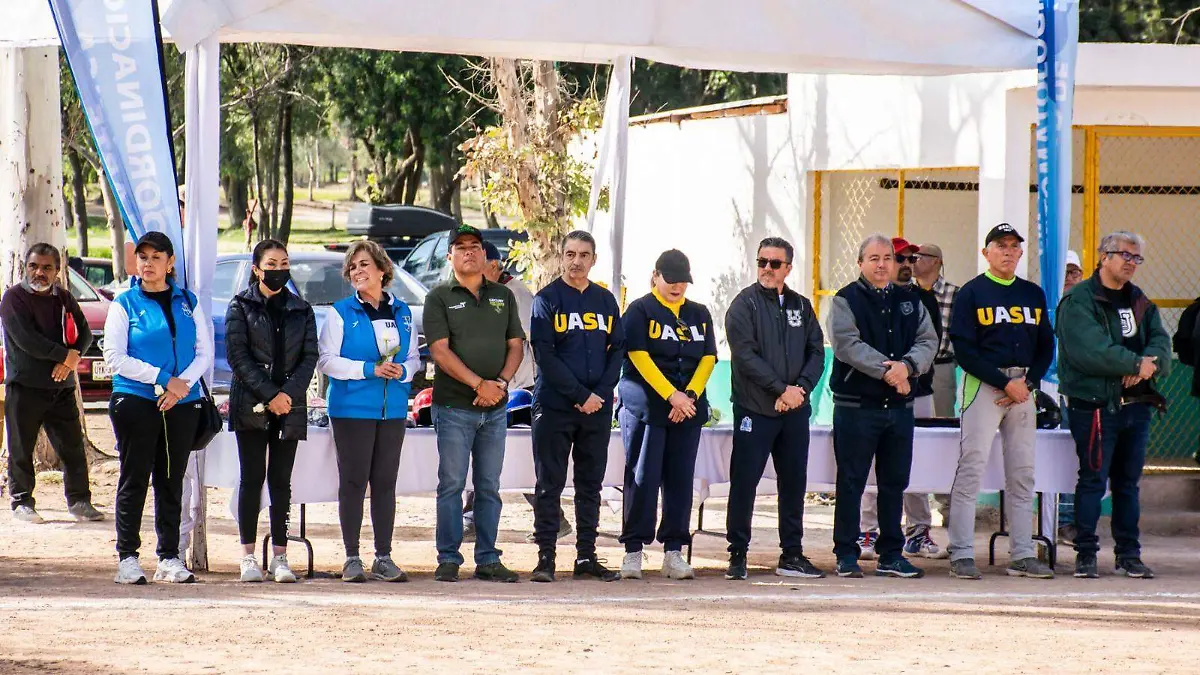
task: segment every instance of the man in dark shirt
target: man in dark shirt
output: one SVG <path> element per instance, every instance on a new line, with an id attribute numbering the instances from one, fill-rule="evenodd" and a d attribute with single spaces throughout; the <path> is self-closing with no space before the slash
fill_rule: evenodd
<path id="1" fill-rule="evenodd" d="M 975 508 L 981 481 L 998 430 L 1001 438 L 1006 486 L 1006 504 L 1010 514 L 1010 560 L 1007 575 L 1051 579 L 1054 571 L 1037 559 L 1032 537 L 1036 427 L 1035 392 L 1054 357 L 1054 340 L 1042 288 L 1015 275 L 1022 252 L 1023 237 L 1008 223 L 1000 223 L 987 234 L 983 253 L 989 269 L 965 284 L 959 292 L 951 327 L 951 338 L 959 365 L 965 373 L 961 422 L 961 450 L 952 490 L 950 537 L 951 577 L 963 579 L 981 579 L 974 561 Z"/>
<path id="2" fill-rule="evenodd" d="M 92 343 L 92 335 L 79 305 L 69 292 L 55 283 L 61 270 L 60 252 L 50 244 L 39 243 L 31 246 L 26 255 L 24 281 L 8 289 L 0 302 L 0 322 L 3 326 L 5 350 L 5 415 L 9 449 L 8 480 L 14 519 L 31 523 L 45 522 L 35 509 L 33 456 L 39 431 L 44 427 L 51 444 L 64 466 L 63 479 L 69 513 L 78 520 L 97 521 L 105 516 L 91 505 L 88 470 L 79 411 L 75 396 L 77 383 L 75 370 L 81 356 Z"/>
<path id="3" fill-rule="evenodd" d="M 555 545 L 560 527 L 559 499 L 566 482 L 568 461 L 573 455 L 577 528 L 577 549 L 573 577 L 617 581 L 620 573 L 606 568 L 597 560 L 595 547 L 602 483 L 607 465 L 614 394 L 625 353 L 625 340 L 617 302 L 612 293 L 587 279 L 595 260 L 595 240 L 585 231 L 574 231 L 563 240 L 561 276 L 535 295 L 530 331 L 537 368 L 533 412 L 532 437 L 537 480 L 534 535 L 540 555 L 531 580 L 543 583 L 555 580 Z"/>
<path id="4" fill-rule="evenodd" d="M 430 291 L 424 303 L 423 327 L 436 368 L 432 412 L 439 453 L 439 484 L 437 494 L 437 531 L 438 565 L 434 578 L 440 581 L 456 581 L 463 558 L 459 551 L 463 537 L 463 496 L 468 468 L 472 466 L 475 494 L 475 578 L 491 581 L 516 582 L 519 577 L 500 562 L 500 552 L 495 546 L 501 507 L 499 484 L 506 439 L 508 384 L 520 365 L 525 337 L 513 293 L 503 285 L 486 280 L 482 272 L 485 257 L 480 230 L 464 224 L 451 233 L 449 259 L 453 269 L 452 278 Z"/>

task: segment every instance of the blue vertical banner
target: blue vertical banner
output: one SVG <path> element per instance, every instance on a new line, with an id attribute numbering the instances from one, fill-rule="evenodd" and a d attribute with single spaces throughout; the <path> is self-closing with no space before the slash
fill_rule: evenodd
<path id="1" fill-rule="evenodd" d="M 87 120 L 131 238 L 135 240 L 148 231 L 162 231 L 171 239 L 175 250 L 177 280 L 186 285 L 186 267 L 173 150 L 169 125 L 157 8 L 155 0 L 48 0 Z"/>
<path id="2" fill-rule="evenodd" d="M 1072 135 L 1073 101 L 1078 40 L 1078 0 L 1040 0 L 1037 42 L 1037 88 L 1036 161 L 1038 232 L 1040 255 L 1041 284 L 1046 294 L 1050 319 L 1053 323 L 1064 284 L 1066 255 L 1069 245 L 1072 186 Z M 1052 369 L 1047 378 L 1057 382 L 1056 369 Z"/>

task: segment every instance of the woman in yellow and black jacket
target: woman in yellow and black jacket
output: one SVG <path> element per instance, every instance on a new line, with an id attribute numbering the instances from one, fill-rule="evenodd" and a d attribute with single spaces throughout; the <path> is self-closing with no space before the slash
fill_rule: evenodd
<path id="1" fill-rule="evenodd" d="M 682 252 L 672 249 L 659 256 L 652 278 L 653 291 L 631 303 L 622 318 L 627 344 L 627 353 L 618 390 L 620 405 L 618 417 L 626 454 L 622 541 L 626 551 L 621 570 L 622 578 L 642 578 L 643 547 L 654 542 L 659 489 L 663 490 L 663 519 L 657 530 L 657 540 L 664 545 L 663 575 L 672 579 L 687 579 L 695 576 L 680 551 L 690 539 L 689 529 L 695 464 L 702 426 L 710 417 L 705 388 L 717 359 L 713 319 L 705 305 L 685 300 L 684 294 L 692 280 L 689 261 Z"/>

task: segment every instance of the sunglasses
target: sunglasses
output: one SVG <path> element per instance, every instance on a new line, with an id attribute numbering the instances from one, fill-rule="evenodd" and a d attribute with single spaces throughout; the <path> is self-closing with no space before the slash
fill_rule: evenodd
<path id="1" fill-rule="evenodd" d="M 773 270 L 779 270 L 783 265 L 788 264 L 785 260 L 760 258 L 757 259 L 757 266 L 760 268 L 767 268 L 768 266 Z"/>
<path id="2" fill-rule="evenodd" d="M 915 263 L 921 258 L 920 254 L 907 255 L 899 255 L 895 255 L 896 263 L 903 264 L 907 262 L 911 262 Z"/>
<path id="3" fill-rule="evenodd" d="M 1135 254 L 1125 251 L 1105 251 L 1106 254 L 1111 255 L 1118 255 L 1123 258 L 1127 262 L 1131 262 L 1135 264 L 1140 265 L 1145 262 L 1145 257 L 1141 255 Z"/>

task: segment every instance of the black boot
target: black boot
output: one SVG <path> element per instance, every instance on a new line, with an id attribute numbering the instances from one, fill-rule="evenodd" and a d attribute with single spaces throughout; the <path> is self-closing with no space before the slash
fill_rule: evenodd
<path id="1" fill-rule="evenodd" d="M 555 581 L 555 569 L 556 557 L 554 552 L 549 551 L 539 552 L 539 558 L 538 563 L 531 576 L 531 580 L 535 582 L 551 582 Z"/>

